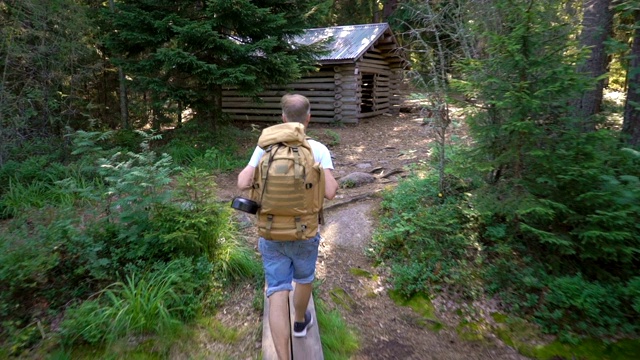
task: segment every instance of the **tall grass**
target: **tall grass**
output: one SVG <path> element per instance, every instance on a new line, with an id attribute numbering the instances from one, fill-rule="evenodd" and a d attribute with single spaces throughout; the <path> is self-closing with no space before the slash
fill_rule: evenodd
<path id="1" fill-rule="evenodd" d="M 111 323 L 109 337 L 116 337 L 134 334 L 158 333 L 162 334 L 180 325 L 179 316 L 175 313 L 179 312 L 180 299 L 173 286 L 180 278 L 177 274 L 166 270 L 159 273 L 153 273 L 149 276 L 142 276 L 137 279 L 135 273 L 127 276 L 125 282 L 119 282 L 111 289 L 104 291 L 110 305 L 103 310 L 102 316 Z"/>
<path id="2" fill-rule="evenodd" d="M 68 207 L 79 201 L 86 202 L 98 199 L 93 193 L 102 186 L 99 179 L 85 177 L 79 168 L 73 164 L 66 166 L 56 162 L 50 163 L 48 157 L 40 156 L 20 163 L 13 161 L 0 168 L 0 183 L 6 183 L 4 187 L 0 188 L 0 218 L 11 218 L 30 208 L 41 208 L 46 205 L 62 207 Z"/>
<path id="3" fill-rule="evenodd" d="M 126 336 L 147 335 L 155 334 L 164 335 L 178 331 L 182 326 L 182 320 L 186 311 L 185 298 L 191 295 L 178 291 L 191 276 L 186 269 L 175 261 L 168 264 L 161 270 L 139 275 L 132 273 L 126 276 L 124 281 L 114 283 L 101 292 L 98 299 L 84 302 L 77 308 L 71 309 L 61 327 L 63 342 L 70 344 L 83 342 L 92 343 L 111 343 Z"/>
<path id="4" fill-rule="evenodd" d="M 244 166 L 250 154 L 244 153 L 239 146 L 243 139 L 251 139 L 256 135 L 250 132 L 244 131 L 233 126 L 222 126 L 214 131 L 205 131 L 194 122 L 190 122 L 166 135 L 172 139 L 160 147 L 157 151 L 169 153 L 176 163 L 182 166 L 190 166 L 209 171 L 215 171 L 226 172 Z"/>
<path id="5" fill-rule="evenodd" d="M 314 297 L 317 319 L 319 328 L 323 330 L 320 333 L 321 340 L 324 358 L 328 360 L 348 360 L 356 353 L 360 345 L 357 335 L 353 329 L 349 328 L 337 309 L 329 310 L 320 297 Z"/>
<path id="6" fill-rule="evenodd" d="M 207 170 L 215 170 L 223 172 L 231 171 L 245 165 L 248 157 L 243 155 L 239 155 L 234 149 L 227 149 L 221 150 L 217 148 L 211 148 L 206 150 L 204 154 L 194 159 L 192 165 L 199 168 Z"/>
<path id="7" fill-rule="evenodd" d="M 47 198 L 50 191 L 50 187 L 48 184 L 41 182 L 34 182 L 30 184 L 25 184 L 10 178 L 7 190 L 0 200 L 0 218 L 9 218 L 15 216 L 25 209 L 31 207 L 41 208 L 47 203 Z"/>
<path id="8" fill-rule="evenodd" d="M 262 264 L 258 261 L 256 256 L 252 249 L 242 244 L 234 238 L 230 238 L 223 241 L 218 254 L 218 260 L 216 264 L 220 277 L 234 282 L 243 279 L 256 279 L 261 278 L 263 273 Z"/>

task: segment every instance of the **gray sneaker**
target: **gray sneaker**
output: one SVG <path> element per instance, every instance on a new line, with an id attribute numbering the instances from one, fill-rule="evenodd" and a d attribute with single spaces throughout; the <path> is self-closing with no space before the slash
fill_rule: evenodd
<path id="1" fill-rule="evenodd" d="M 307 333 L 307 329 L 313 325 L 313 318 L 310 311 L 308 309 L 305 313 L 305 321 L 303 322 L 294 322 L 294 329 L 293 333 L 294 337 L 305 337 Z"/>

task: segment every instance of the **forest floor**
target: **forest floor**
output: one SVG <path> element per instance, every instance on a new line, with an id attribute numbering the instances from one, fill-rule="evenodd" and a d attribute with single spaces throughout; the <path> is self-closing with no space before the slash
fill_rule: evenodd
<path id="1" fill-rule="evenodd" d="M 428 160 L 431 152 L 430 147 L 434 137 L 431 129 L 423 124 L 422 118 L 416 110 L 394 116 L 380 116 L 362 121 L 356 125 L 310 124 L 308 134 L 329 146 L 334 159 L 334 176 L 338 179 L 354 172 L 374 173 L 377 179 L 372 183 L 352 188 L 340 189 L 336 198 L 325 203 L 325 224 L 322 229 L 324 240 L 321 244 L 317 271 L 318 287 L 315 293 L 330 309 L 338 308 L 346 322 L 358 335 L 360 347 L 352 359 L 358 360 L 379 359 L 527 359 L 494 337 L 486 337 L 482 340 L 472 341 L 462 339 L 456 330 L 459 319 L 447 304 L 451 302 L 446 299 L 436 299 L 434 303 L 438 320 L 445 325 L 442 330 L 436 332 L 425 327 L 420 315 L 408 307 L 397 305 L 389 296 L 388 270 L 375 266 L 365 254 L 377 224 L 382 191 L 397 184 L 398 180 L 409 173 L 409 166 Z M 223 325 L 240 329 L 241 339 L 233 344 L 217 343 L 202 344 L 212 353 L 223 354 L 234 359 L 260 359 L 262 315 L 252 307 L 252 300 L 255 296 L 255 287 L 249 285 L 232 293 L 231 298 L 216 316 Z M 234 185 L 238 171 L 217 176 L 218 196 L 221 200 L 229 200 L 241 194 Z M 244 229 L 247 241 L 256 248 L 255 228 L 249 226 Z M 464 127 L 453 125 L 451 131 L 464 140 Z"/>

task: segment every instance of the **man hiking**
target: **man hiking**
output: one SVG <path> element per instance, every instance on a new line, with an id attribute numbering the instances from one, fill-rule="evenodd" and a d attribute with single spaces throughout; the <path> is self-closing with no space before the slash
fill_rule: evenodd
<path id="1" fill-rule="evenodd" d="M 307 308 L 310 299 L 317 261 L 320 238 L 317 221 L 322 212 L 322 198 L 334 199 L 339 185 L 332 174 L 333 165 L 330 153 L 326 146 L 319 142 L 306 138 L 304 131 L 308 125 L 311 117 L 309 100 L 301 95 L 283 95 L 281 102 L 283 123 L 292 125 L 275 125 L 266 136 L 264 131 L 258 144 L 264 147 L 257 146 L 248 164 L 239 174 L 237 185 L 240 190 L 252 189 L 256 201 L 261 204 L 258 216 L 259 238 L 259 249 L 262 256 L 267 286 L 266 295 L 269 299 L 269 324 L 276 351 L 280 360 L 289 360 L 289 350 L 290 328 L 288 302 L 289 292 L 293 290 L 292 281 L 297 282 L 293 296 L 294 311 L 294 337 L 304 337 L 314 320 Z M 289 175 L 281 177 L 289 179 L 296 177 L 312 178 L 316 180 L 303 180 L 302 186 L 286 184 L 285 180 L 273 180 L 279 175 L 278 171 L 283 174 L 287 171 L 287 166 L 275 163 L 278 159 L 287 156 L 278 153 L 283 146 L 292 147 L 291 142 L 279 140 L 280 133 L 289 132 L 290 128 L 298 132 L 299 145 L 287 150 L 291 156 L 296 158 L 288 171 L 302 174 L 299 163 L 305 164 L 304 156 L 313 156 L 314 167 L 320 174 L 315 177 L 307 175 L 313 172 L 305 167 L 303 176 Z M 295 197 L 294 192 L 306 190 L 316 191 L 315 196 L 320 196 L 320 200 L 307 198 L 303 201 L 296 201 L 288 199 L 290 211 L 301 211 L 302 215 L 289 215 L 286 208 L 280 217 L 276 204 L 284 197 Z M 320 209 L 308 209 L 310 214 L 305 214 L 305 209 L 298 209 L 300 203 L 312 208 L 311 202 Z M 276 200 L 265 200 L 265 192 L 269 196 L 269 192 L 278 193 L 272 197 Z M 277 139 L 269 142 L 262 137 L 269 137 Z M 312 153 L 306 152 L 309 146 Z M 321 185 L 325 189 L 317 189 Z"/>

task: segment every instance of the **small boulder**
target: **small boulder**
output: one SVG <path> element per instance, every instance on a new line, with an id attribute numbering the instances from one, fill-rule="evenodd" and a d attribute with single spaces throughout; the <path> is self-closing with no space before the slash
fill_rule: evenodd
<path id="1" fill-rule="evenodd" d="M 361 186 L 366 184 L 373 183 L 376 179 L 374 176 L 368 173 L 360 172 L 354 172 L 343 177 L 338 180 L 338 183 L 341 188 L 352 188 Z"/>

